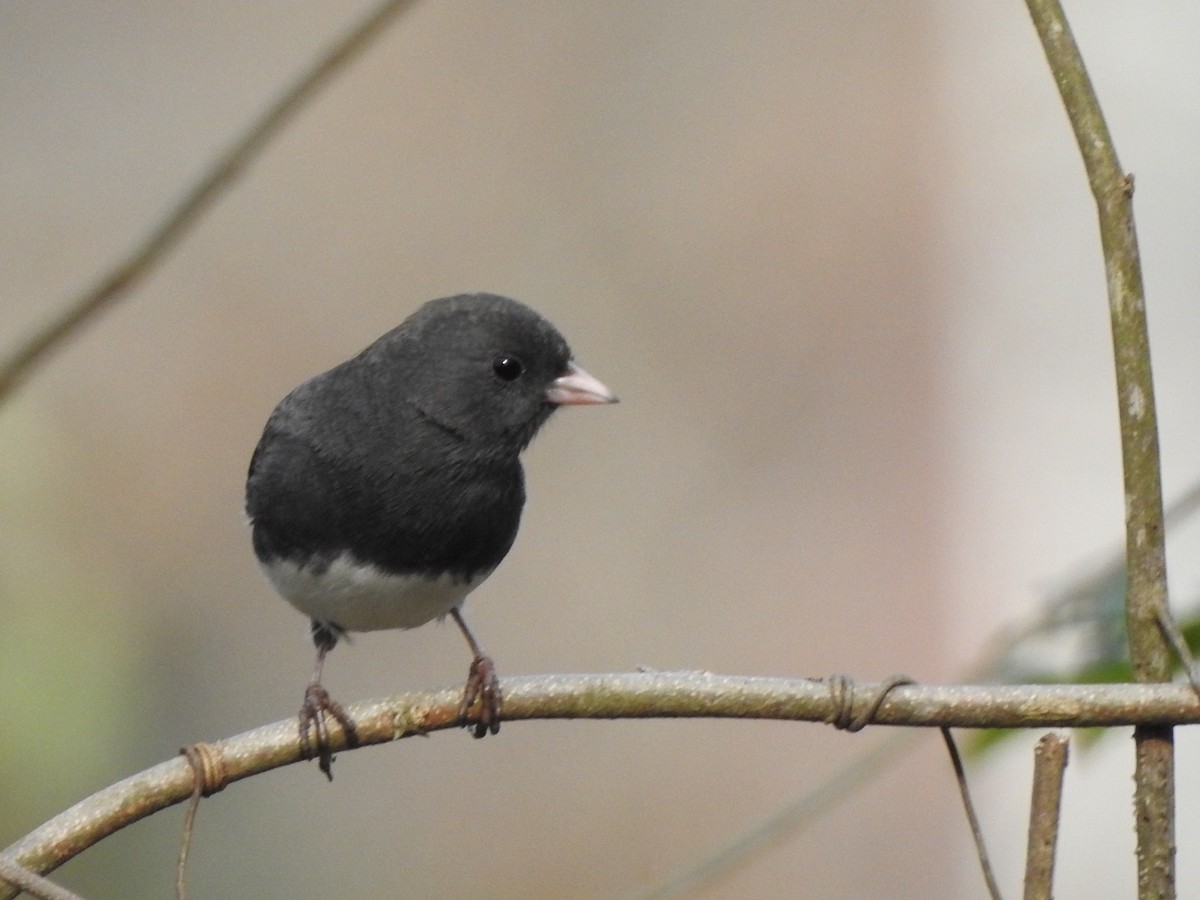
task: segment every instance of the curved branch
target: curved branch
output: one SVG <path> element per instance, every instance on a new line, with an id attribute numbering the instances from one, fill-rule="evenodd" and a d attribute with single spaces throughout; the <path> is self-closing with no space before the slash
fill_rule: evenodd
<path id="1" fill-rule="evenodd" d="M 1059 0 L 1026 0 L 1075 135 L 1097 208 L 1106 272 L 1117 387 L 1126 510 L 1127 585 L 1126 616 L 1132 671 L 1137 682 L 1165 682 L 1171 679 L 1171 650 L 1165 633 L 1177 627 L 1168 612 L 1164 524 L 1158 432 L 1141 266 L 1132 208 L 1133 178 L 1122 170 L 1100 105 Z M 1139 897 L 1175 895 L 1174 771 L 1173 731 L 1167 726 L 1135 730 L 1135 804 Z"/>
<path id="2" fill-rule="evenodd" d="M 367 46 L 396 15 L 412 5 L 413 0 L 385 0 L 323 54 L 319 60 L 279 97 L 213 165 L 134 251 L 67 305 L 47 325 L 24 341 L 10 356 L 0 362 L 0 403 L 10 395 L 47 354 L 128 291 L 141 278 L 185 235 L 213 201 L 228 187 L 291 116 L 339 70 Z"/>
<path id="3" fill-rule="evenodd" d="M 732 676 L 701 672 L 528 676 L 503 680 L 506 721 L 541 719 L 734 718 L 835 722 L 867 711 L 884 685 L 865 683 L 847 691 L 845 681 Z M 907 685 L 891 688 L 872 720 L 874 724 L 926 727 L 1103 727 L 1200 723 L 1200 702 L 1187 686 L 1172 684 L 1112 684 L 1025 686 Z M 6 849 L 3 854 L 31 871 L 45 874 L 124 826 L 191 797 L 195 786 L 195 767 L 180 756 L 161 763 L 102 790 L 72 807 Z M 456 727 L 461 685 L 349 705 L 346 712 L 355 720 L 360 747 Z M 204 746 L 212 792 L 229 783 L 303 760 L 295 719 L 288 719 Z M 330 738 L 334 751 L 345 752 L 341 729 L 333 728 Z M 13 890 L 0 885 L 0 900 L 15 896 Z"/>

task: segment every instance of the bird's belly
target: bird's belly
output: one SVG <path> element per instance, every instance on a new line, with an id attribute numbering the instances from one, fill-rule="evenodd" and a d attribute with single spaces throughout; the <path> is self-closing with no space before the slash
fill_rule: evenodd
<path id="1" fill-rule="evenodd" d="M 278 592 L 301 612 L 315 620 L 331 624 L 344 631 L 365 631 L 400 628 L 413 628 L 445 615 L 453 608 L 459 606 L 468 594 L 484 580 L 490 572 L 484 572 L 469 580 L 449 576 L 399 575 L 388 573 L 371 564 L 359 561 L 348 553 L 344 553 L 326 567 L 302 566 L 292 561 L 278 559 L 263 563 L 265 573 Z"/>

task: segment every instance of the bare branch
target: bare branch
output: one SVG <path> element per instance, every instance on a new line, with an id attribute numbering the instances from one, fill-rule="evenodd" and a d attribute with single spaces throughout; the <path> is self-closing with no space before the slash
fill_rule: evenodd
<path id="1" fill-rule="evenodd" d="M 1047 734 L 1040 739 L 1035 749 L 1035 759 L 1024 887 L 1024 900 L 1049 900 L 1052 896 L 1053 875 L 1060 816 L 1063 779 L 1068 759 L 1069 737 L 1061 734 Z"/>
<path id="2" fill-rule="evenodd" d="M 39 900 L 84 900 L 80 896 L 33 872 L 4 856 L 0 856 L 0 890 L 4 887 L 5 882 Z"/>
<path id="3" fill-rule="evenodd" d="M 861 714 L 888 685 L 864 683 L 856 693 L 837 689 L 827 680 L 728 676 L 702 672 L 532 676 L 504 679 L 505 720 L 705 717 L 788 720 L 832 723 Z M 891 688 L 872 721 L 882 725 L 952 727 L 1103 727 L 1200 723 L 1200 702 L 1186 685 L 1111 684 L 1034 686 L 905 685 Z M 197 775 L 190 761 L 178 756 L 102 790 L 51 820 L 4 851 L 6 857 L 35 872 L 47 873 L 118 829 L 193 796 Z M 458 727 L 461 685 L 348 706 L 361 747 Z M 303 759 L 295 719 L 289 719 L 204 746 L 203 752 L 214 775 L 205 792 Z M 329 738 L 334 751 L 346 752 L 341 729 L 333 729 Z M 14 896 L 13 892 L 0 887 L 0 900 Z"/>
<path id="4" fill-rule="evenodd" d="M 1126 508 L 1127 595 L 1126 615 L 1133 675 L 1140 682 L 1168 681 L 1171 676 L 1170 647 L 1158 623 L 1167 613 L 1167 586 L 1159 446 L 1141 266 L 1132 211 L 1133 178 L 1123 171 L 1089 77 L 1058 0 L 1026 0 L 1073 128 L 1097 207 L 1106 272 L 1118 394 Z M 1138 839 L 1138 873 L 1140 898 L 1175 896 L 1174 777 L 1173 730 L 1168 726 L 1136 729 L 1135 814 Z"/>
<path id="5" fill-rule="evenodd" d="M 1001 895 L 986 849 L 981 827 L 971 798 L 961 757 L 951 731 L 947 726 L 940 729 L 950 758 L 958 787 L 984 879 L 992 900 L 1001 900 Z"/>
<path id="6" fill-rule="evenodd" d="M 846 765 L 809 792 L 787 803 L 744 832 L 701 858 L 672 873 L 662 881 L 635 895 L 636 900 L 668 900 L 672 898 L 697 895 L 754 858 L 755 854 L 792 836 L 830 810 L 852 793 L 867 786 L 872 780 L 886 773 L 901 752 L 913 746 L 920 731 L 896 731 L 886 740 L 851 759 Z"/>
<path id="7" fill-rule="evenodd" d="M 213 165 L 134 251 L 62 309 L 57 316 L 19 345 L 12 355 L 0 362 L 0 403 L 22 383 L 33 368 L 74 333 L 125 294 L 186 234 L 211 204 L 227 188 L 281 128 L 339 70 L 358 55 L 395 16 L 412 5 L 414 0 L 385 0 L 323 54 L 310 69 L 285 91 Z"/>

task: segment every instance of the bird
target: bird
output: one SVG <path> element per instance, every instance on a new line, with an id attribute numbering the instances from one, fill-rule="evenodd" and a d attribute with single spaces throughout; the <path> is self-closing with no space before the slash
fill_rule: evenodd
<path id="1" fill-rule="evenodd" d="M 348 632 L 411 628 L 450 616 L 462 633 L 473 656 L 457 716 L 478 737 L 498 733 L 503 701 L 494 663 L 470 631 L 461 609 L 468 595 L 493 572 L 514 544 L 525 499 L 525 480 L 520 455 L 554 411 L 562 406 L 612 404 L 618 396 L 575 362 L 568 343 L 554 326 L 527 305 L 501 295 L 465 294 L 430 301 L 354 357 L 298 385 L 273 409 L 250 461 L 244 501 L 255 555 L 274 590 L 308 618 L 317 658 L 298 718 L 301 752 L 333 780 L 327 716 L 341 726 L 347 747 L 358 744 L 354 722 L 321 684 L 326 656 Z"/>

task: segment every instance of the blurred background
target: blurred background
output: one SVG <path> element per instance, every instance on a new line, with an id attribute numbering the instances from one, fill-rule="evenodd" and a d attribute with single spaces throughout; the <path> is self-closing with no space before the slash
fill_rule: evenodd
<path id="1" fill-rule="evenodd" d="M 484 289 L 523 298 L 560 326 L 583 364 L 623 397 L 618 408 L 559 414 L 526 455 L 530 502 L 512 555 L 469 603 L 472 625 L 504 674 L 684 668 L 743 674 L 956 680 L 987 651 L 991 637 L 1121 545 L 1123 501 L 1103 270 L 1092 202 L 1065 115 L 1022 3 L 498 3 L 419 3 L 294 121 L 152 277 L 39 371 L 0 414 L 0 847 L 91 792 L 174 754 L 180 746 L 294 716 L 313 661 L 306 621 L 271 592 L 254 561 L 241 509 L 245 467 L 268 413 L 295 383 L 348 357 L 431 297 Z M 341 755 L 331 787 L 310 763 L 241 782 L 201 806 L 189 877 L 194 896 L 633 896 L 805 793 L 888 735 L 782 723 L 642 721 L 510 724 L 496 740 L 451 733 Z M 74 3 L 10 0 L 0 6 L 0 349 L 6 352 L 133 246 L 215 156 L 369 4 L 361 2 Z M 1199 169 L 1200 6 L 1096 0 L 1066 4 L 1126 168 L 1135 172 L 1168 498 L 1200 478 Z M 699 894 L 706 897 L 963 897 L 984 893 L 943 747 L 931 732 L 874 783 Z M 1132 747 L 1124 730 L 1074 758 L 1068 773 L 1058 883 L 1060 897 L 1133 894 Z M 461 681 L 469 659 L 455 628 L 362 635 L 330 656 L 325 683 L 344 702 Z M 83 895 L 159 898 L 170 894 L 182 808 L 121 831 L 55 875 Z M 971 769 L 1000 884 L 1015 894 L 1022 874 L 1033 733 Z M 1180 731 L 1179 894 L 1200 892 L 1198 743 Z M 1195 530 L 1172 539 L 1174 596 L 1196 594 Z"/>

